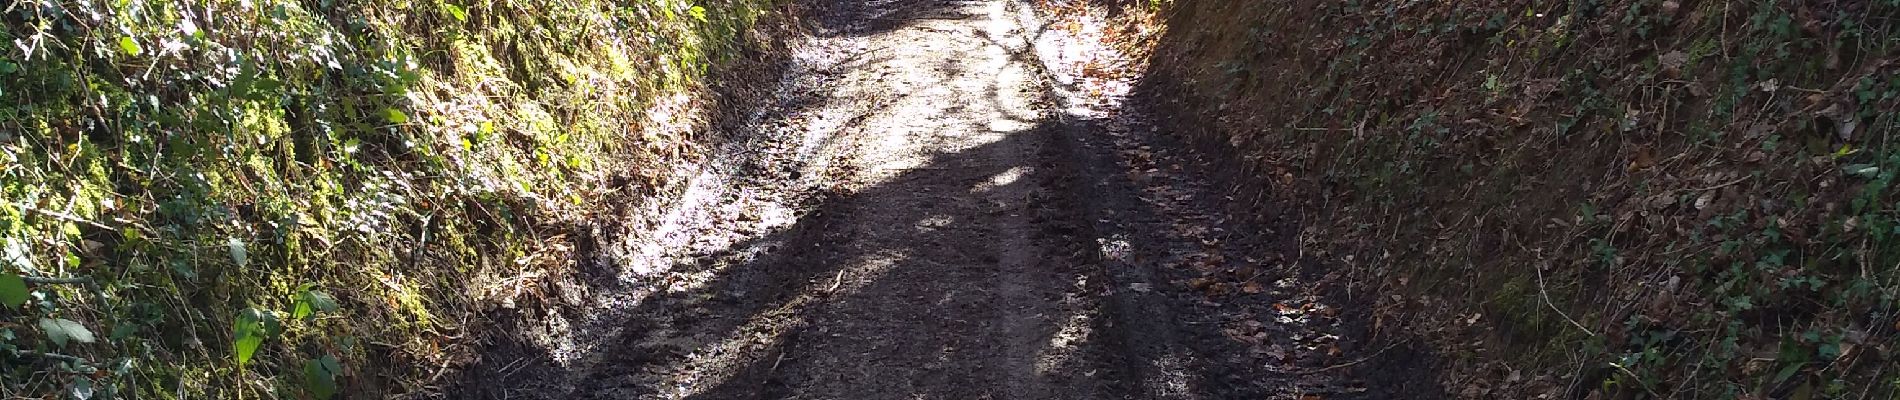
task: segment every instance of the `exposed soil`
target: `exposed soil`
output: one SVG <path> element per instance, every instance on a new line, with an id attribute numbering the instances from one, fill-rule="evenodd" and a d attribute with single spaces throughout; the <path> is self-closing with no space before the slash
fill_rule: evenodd
<path id="1" fill-rule="evenodd" d="M 1006 1 L 893 0 L 834 5 L 817 11 L 816 35 L 798 45 L 771 104 L 754 112 L 722 154 L 636 238 L 602 245 L 600 265 L 565 313 L 504 316 L 517 336 L 496 344 L 465 375 L 459 398 L 1137 399 L 1438 397 L 1424 358 L 1404 342 L 1372 343 L 1357 334 L 1365 322 L 1327 302 L 1326 285 L 1310 281 L 1293 249 L 1294 221 L 1241 221 L 1222 214 L 1225 196 L 1199 179 L 1202 163 L 1152 133 L 1141 112 L 1101 108 L 1064 86 L 1063 69 L 1044 65 L 1038 43 L 1060 33 L 1043 30 L 1023 4 Z"/>

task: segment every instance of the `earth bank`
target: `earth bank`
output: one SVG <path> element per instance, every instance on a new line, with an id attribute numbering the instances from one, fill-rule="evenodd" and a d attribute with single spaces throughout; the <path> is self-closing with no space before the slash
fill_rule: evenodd
<path id="1" fill-rule="evenodd" d="M 1636 0 L 1573 2 L 1054 2 L 1078 29 L 1099 32 L 1121 53 L 1084 66 L 1105 78 L 1139 77 L 1134 96 L 1153 106 L 1163 129 L 1225 166 L 1215 180 L 1246 206 L 1234 214 L 1297 220 L 1299 249 L 1344 288 L 1334 290 L 1373 313 L 1375 335 L 1417 337 L 1443 356 L 1442 385 L 1464 398 L 1888 398 L 1900 393 L 1900 369 L 1893 368 L 1900 288 L 1900 245 L 1896 244 L 1894 120 L 1900 83 L 1893 66 L 1896 5 L 1890 2 L 1710 1 Z"/>

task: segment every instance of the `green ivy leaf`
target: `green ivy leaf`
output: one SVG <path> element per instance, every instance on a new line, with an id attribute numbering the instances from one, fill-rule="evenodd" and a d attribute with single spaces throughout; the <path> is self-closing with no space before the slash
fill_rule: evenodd
<path id="1" fill-rule="evenodd" d="M 20 275 L 8 273 L 0 273 L 0 305 L 4 305 L 8 307 L 19 307 L 26 303 L 30 298 L 30 290 L 26 285 L 25 281 Z"/>
<path id="2" fill-rule="evenodd" d="M 167 261 L 167 265 L 171 267 L 172 271 L 176 274 L 187 279 L 197 279 L 196 269 L 187 261 L 180 259 L 175 259 Z"/>
<path id="3" fill-rule="evenodd" d="M 695 19 L 702 23 L 707 22 L 707 13 L 705 8 L 700 6 L 693 6 L 688 10 L 688 14 Z"/>
<path id="4" fill-rule="evenodd" d="M 409 121 L 409 117 L 401 111 L 394 108 L 386 108 L 383 112 L 386 119 L 390 122 L 396 124 L 402 124 Z"/>
<path id="5" fill-rule="evenodd" d="M 61 318 L 41 318 L 38 325 L 44 330 L 50 340 L 60 347 L 64 347 L 68 342 L 75 341 L 81 343 L 91 343 L 95 341 L 93 333 L 78 322 Z"/>
<path id="6" fill-rule="evenodd" d="M 233 326 L 234 344 L 234 358 L 241 368 L 251 359 L 264 340 L 278 330 L 279 326 L 275 315 L 268 311 L 255 308 L 249 308 L 240 312 Z"/>
<path id="7" fill-rule="evenodd" d="M 283 82 L 267 77 L 259 77 L 251 83 L 250 91 L 252 99 L 259 100 L 265 100 L 274 98 L 273 94 L 277 94 L 283 86 Z"/>
<path id="8" fill-rule="evenodd" d="M 336 378 L 341 375 L 340 363 L 334 356 L 326 355 L 320 358 L 306 361 L 303 367 L 305 388 L 315 399 L 327 399 L 333 396 L 337 390 Z"/>
<path id="9" fill-rule="evenodd" d="M 136 56 L 142 53 L 142 48 L 136 40 L 129 36 L 124 36 L 119 39 L 118 46 L 122 52 L 128 55 Z"/>
<path id="10" fill-rule="evenodd" d="M 298 294 L 292 314 L 293 319 L 301 319 L 308 320 L 313 319 L 318 313 L 335 311 L 339 308 L 333 297 L 325 292 L 319 290 L 309 289 L 304 290 Z"/>
<path id="11" fill-rule="evenodd" d="M 109 337 L 111 340 L 124 340 L 132 337 L 137 334 L 138 328 L 138 324 L 122 323 L 114 327 Z"/>
<path id="12" fill-rule="evenodd" d="M 458 5 L 447 3 L 443 3 L 441 8 L 457 21 L 466 21 L 466 13 L 464 9 Z"/>

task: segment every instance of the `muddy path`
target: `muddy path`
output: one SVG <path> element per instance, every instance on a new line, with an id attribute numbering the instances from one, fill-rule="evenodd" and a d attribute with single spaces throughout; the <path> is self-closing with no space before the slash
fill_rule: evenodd
<path id="1" fill-rule="evenodd" d="M 1007 0 L 880 0 L 825 5 L 816 11 L 816 33 L 795 47 L 794 61 L 775 89 L 778 101 L 754 111 L 735 141 L 695 178 L 679 200 L 654 213 L 643 235 L 599 248 L 602 261 L 573 309 L 553 315 L 512 318 L 517 337 L 491 345 L 451 397 L 490 399 L 1043 399 L 1420 398 L 1433 389 L 1380 369 L 1419 365 L 1404 347 L 1373 342 L 1302 275 L 1292 236 L 1291 222 L 1243 222 L 1220 213 L 1222 195 L 1198 179 L 1198 163 L 1146 128 L 1141 112 L 1079 113 L 1059 71 L 1041 61 L 1037 47 L 1049 34 L 1023 5 Z"/>

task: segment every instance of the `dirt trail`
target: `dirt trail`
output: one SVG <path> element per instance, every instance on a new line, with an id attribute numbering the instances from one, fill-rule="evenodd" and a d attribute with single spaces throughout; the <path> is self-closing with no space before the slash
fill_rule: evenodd
<path id="1" fill-rule="evenodd" d="M 1317 300 L 1292 267 L 1267 268 L 1286 258 L 1290 235 L 1222 217 L 1217 196 L 1196 179 L 1195 162 L 1152 149 L 1140 119 L 1079 118 L 1031 48 L 1049 34 L 1034 25 L 1022 5 L 1008 0 L 874 0 L 822 9 L 819 33 L 798 48 L 794 65 L 777 90 L 781 102 L 757 111 L 719 161 L 699 174 L 682 199 L 659 211 L 644 235 L 600 251 L 610 260 L 579 311 L 520 320 L 521 340 L 492 345 L 457 398 L 874 399 L 1158 399 L 1393 397 L 1340 376 L 1291 370 L 1323 367 L 1360 353 L 1358 341 L 1340 339 L 1341 324 Z M 1224 273 L 1225 297 L 1211 298 L 1202 278 Z M 1293 304 L 1297 312 L 1273 311 L 1275 304 Z"/>

